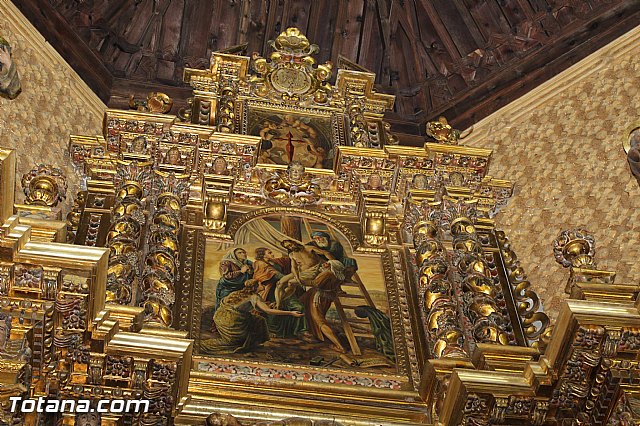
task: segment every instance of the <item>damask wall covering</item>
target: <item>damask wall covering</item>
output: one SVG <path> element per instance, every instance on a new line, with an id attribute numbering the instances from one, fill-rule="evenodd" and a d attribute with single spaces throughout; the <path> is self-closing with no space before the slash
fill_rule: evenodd
<path id="1" fill-rule="evenodd" d="M 470 146 L 494 149 L 491 170 L 493 177 L 515 180 L 516 191 L 509 203 L 497 217 L 498 227 L 505 230 L 534 287 L 540 294 L 550 315 L 555 318 L 564 297 L 564 287 L 569 273 L 553 260 L 552 241 L 561 230 L 582 226 L 596 236 L 596 261 L 600 268 L 617 272 L 616 283 L 637 283 L 640 279 L 640 188 L 630 171 L 622 144 L 623 139 L 640 119 L 637 99 L 640 85 L 640 26 L 592 55 L 537 89 L 478 123 L 465 143 Z"/>
<path id="2" fill-rule="evenodd" d="M 12 45 L 12 59 L 17 65 L 23 92 L 13 101 L 0 96 L 0 145 L 9 148 L 17 148 L 17 183 L 20 176 L 30 170 L 36 162 L 45 162 L 63 168 L 69 180 L 69 192 L 66 202 L 69 204 L 79 182 L 65 152 L 67 147 L 70 134 L 101 134 L 102 119 L 105 106 L 72 69 L 43 38 L 9 0 L 0 0 L 0 34 Z M 21 188 L 17 188 L 17 200 L 22 200 Z"/>

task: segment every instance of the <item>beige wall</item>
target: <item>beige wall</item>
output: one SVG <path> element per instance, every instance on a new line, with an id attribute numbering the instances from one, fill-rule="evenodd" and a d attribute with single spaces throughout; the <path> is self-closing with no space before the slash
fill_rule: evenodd
<path id="1" fill-rule="evenodd" d="M 634 123 L 640 123 L 640 26 L 555 78 L 477 124 L 465 145 L 494 149 L 490 172 L 492 176 L 515 181 L 516 191 L 506 208 L 496 216 L 498 227 L 505 230 L 534 287 L 542 297 L 549 313 L 555 318 L 563 298 L 568 271 L 555 262 L 552 251 L 552 242 L 561 230 L 582 227 L 593 233 L 596 239 L 596 260 L 599 268 L 617 272 L 616 283 L 637 283 L 640 279 L 640 188 L 630 172 L 621 142 Z"/>
<path id="2" fill-rule="evenodd" d="M 23 92 L 14 100 L 0 99 L 0 147 L 17 148 L 17 201 L 23 200 L 19 178 L 38 162 L 45 162 L 64 169 L 69 180 L 68 204 L 74 196 L 79 178 L 73 169 L 66 153 L 70 134 L 101 134 L 103 111 L 107 108 L 70 67 L 44 39 L 9 0 L 0 0 L 0 34 L 12 44 L 14 62 L 17 64 Z"/>

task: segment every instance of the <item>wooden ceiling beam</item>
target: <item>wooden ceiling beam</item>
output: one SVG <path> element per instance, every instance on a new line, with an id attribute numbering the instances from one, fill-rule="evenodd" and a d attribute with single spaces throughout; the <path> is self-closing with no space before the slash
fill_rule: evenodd
<path id="1" fill-rule="evenodd" d="M 48 1 L 28 0 L 20 0 L 13 2 L 18 8 L 46 39 L 71 66 L 97 95 L 105 103 L 109 100 L 113 79 L 112 75 L 101 59 L 83 40 L 79 35 L 74 32 L 74 28 L 68 24 L 64 17 L 54 9 Z"/>
<path id="2" fill-rule="evenodd" d="M 442 115 L 446 116 L 452 124 L 461 129 L 466 128 L 523 95 L 586 57 L 636 26 L 640 20 L 640 2 L 626 3 L 624 8 L 606 16 L 601 16 L 582 23 L 575 29 L 551 45 L 544 47 L 544 55 L 531 55 L 496 74 L 491 79 L 459 96 L 437 110 L 433 111 L 426 117 L 425 122 L 432 120 Z M 591 29 L 598 27 L 605 29 L 595 34 Z"/>

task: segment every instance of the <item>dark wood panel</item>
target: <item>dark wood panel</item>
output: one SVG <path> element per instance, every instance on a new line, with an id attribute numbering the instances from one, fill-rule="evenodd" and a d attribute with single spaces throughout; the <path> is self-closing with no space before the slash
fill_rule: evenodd
<path id="1" fill-rule="evenodd" d="M 465 56 L 476 49 L 483 46 L 475 42 L 468 25 L 460 25 L 459 23 L 465 21 L 456 6 L 451 0 L 434 0 L 433 5 L 451 38 L 461 56 Z M 475 23 L 473 23 L 471 28 L 475 27 Z"/>
<path id="2" fill-rule="evenodd" d="M 382 59 L 389 46 L 385 46 L 385 41 L 380 24 L 380 18 L 378 15 L 378 8 L 375 2 L 369 1 L 365 3 L 363 23 L 362 38 L 359 53 L 357 60 L 362 66 L 371 71 L 380 75 Z"/>
<path id="3" fill-rule="evenodd" d="M 20 10 L 33 24 L 65 59 L 82 77 L 103 101 L 108 102 L 113 77 L 98 55 L 84 43 L 83 39 L 74 31 L 75 27 L 70 26 L 60 14 L 48 3 L 35 0 L 22 0 L 14 3 Z"/>
<path id="4" fill-rule="evenodd" d="M 333 40 L 336 34 L 336 26 L 337 10 L 339 6 L 338 2 L 331 0 L 317 0 L 312 3 L 311 14 L 308 26 L 308 36 L 311 41 L 319 46 L 318 62 L 323 63 L 332 59 L 337 62 L 337 58 L 332 58 L 332 52 Z"/>
<path id="5" fill-rule="evenodd" d="M 251 0 L 246 2 L 247 5 L 245 14 L 242 17 L 244 23 L 241 27 L 240 43 L 247 43 L 247 54 L 250 55 L 255 52 L 262 52 L 262 43 L 265 37 L 266 25 L 268 6 L 267 2 L 260 0 Z"/>
<path id="6" fill-rule="evenodd" d="M 283 24 L 285 28 L 292 27 L 296 27 L 305 33 L 306 33 L 308 29 L 310 10 L 313 3 L 306 0 L 292 0 L 285 11 L 283 19 Z"/>
<path id="7" fill-rule="evenodd" d="M 526 93 L 584 58 L 589 54 L 633 28 L 640 22 L 640 1 L 630 8 L 607 14 L 582 23 L 579 28 L 575 28 L 567 35 L 558 40 L 554 45 L 545 48 L 545 55 L 531 55 L 528 61 L 505 69 L 501 72 L 494 75 L 485 84 L 474 89 L 443 107 L 433 112 L 432 118 L 442 115 L 452 118 L 451 122 L 459 128 L 465 128 L 471 125 Z M 592 28 L 603 28 L 602 32 L 594 34 Z M 515 80 L 519 84 L 512 84 Z"/>
<path id="8" fill-rule="evenodd" d="M 499 8 L 507 20 L 510 28 L 517 28 L 519 24 L 528 18 L 527 11 L 522 8 L 522 5 L 519 0 L 504 0 L 498 3 Z"/>
<path id="9" fill-rule="evenodd" d="M 332 50 L 332 58 L 336 58 L 341 54 L 350 60 L 355 62 L 358 58 L 359 43 L 360 43 L 364 10 L 364 0 L 352 0 L 345 2 L 341 2 L 336 23 L 336 27 Z"/>

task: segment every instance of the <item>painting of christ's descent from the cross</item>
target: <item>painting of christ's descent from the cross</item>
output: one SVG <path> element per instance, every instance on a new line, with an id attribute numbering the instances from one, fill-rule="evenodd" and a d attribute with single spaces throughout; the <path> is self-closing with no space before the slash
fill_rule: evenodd
<path id="1" fill-rule="evenodd" d="M 347 239 L 333 227 L 314 219 L 277 214 L 251 220 L 236 231 L 234 244 L 209 242 L 207 246 L 199 354 L 246 360 L 395 373 L 395 355 L 381 260 L 374 256 L 354 255 Z"/>
<path id="2" fill-rule="evenodd" d="M 258 163 L 287 165 L 294 161 L 299 162 L 305 167 L 329 169 L 333 168 L 334 152 L 332 141 L 331 117 L 315 117 L 287 114 L 276 115 L 272 112 L 265 112 L 258 110 L 254 110 L 249 115 L 248 133 L 262 138 Z"/>

